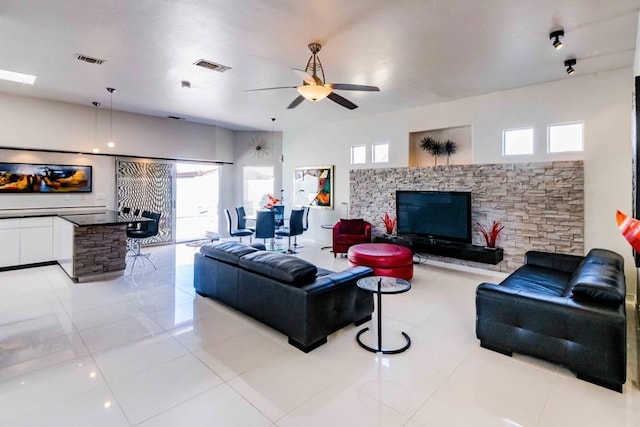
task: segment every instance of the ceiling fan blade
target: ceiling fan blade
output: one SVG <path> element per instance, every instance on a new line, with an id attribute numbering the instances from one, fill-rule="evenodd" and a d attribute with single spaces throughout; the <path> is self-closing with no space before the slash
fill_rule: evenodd
<path id="1" fill-rule="evenodd" d="M 361 91 L 374 91 L 379 92 L 380 90 L 378 87 L 374 86 L 359 85 L 349 84 L 328 84 L 334 89 L 342 90 Z"/>
<path id="2" fill-rule="evenodd" d="M 351 110 L 358 108 L 358 106 L 353 103 L 345 98 L 339 95 L 334 92 L 331 92 L 327 97 L 338 104 L 339 104 L 344 107 Z"/>
<path id="3" fill-rule="evenodd" d="M 245 90 L 245 92 L 256 91 L 272 90 L 277 89 L 281 89 L 296 88 L 296 86 L 287 86 L 283 87 L 275 87 L 267 88 L 253 89 Z"/>
<path id="4" fill-rule="evenodd" d="M 306 71 L 298 69 L 292 69 L 292 70 L 296 76 L 297 76 L 309 84 L 316 84 L 316 82 L 313 77 L 306 72 Z"/>
<path id="5" fill-rule="evenodd" d="M 296 107 L 305 99 L 304 97 L 300 95 L 291 102 L 287 108 L 290 109 L 292 109 Z"/>

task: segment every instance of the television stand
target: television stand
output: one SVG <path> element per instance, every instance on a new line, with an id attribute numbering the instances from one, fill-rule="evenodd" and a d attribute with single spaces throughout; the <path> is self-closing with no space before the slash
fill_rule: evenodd
<path id="1" fill-rule="evenodd" d="M 432 239 L 412 236 L 401 236 L 378 236 L 374 237 L 373 242 L 378 243 L 391 243 L 407 247 L 415 253 L 423 253 L 465 260 L 494 265 L 499 263 L 503 258 L 503 248 L 489 249 L 481 246 L 463 243 Z"/>

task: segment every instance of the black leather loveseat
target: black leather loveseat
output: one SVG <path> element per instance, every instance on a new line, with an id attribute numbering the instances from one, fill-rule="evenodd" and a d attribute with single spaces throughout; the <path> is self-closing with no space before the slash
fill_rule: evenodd
<path id="1" fill-rule="evenodd" d="M 476 293 L 476 334 L 481 342 L 481 346 L 510 356 L 513 352 L 527 354 L 561 364 L 577 373 L 578 378 L 621 392 L 626 379 L 626 324 L 625 301 L 626 291 L 622 256 L 604 249 L 593 249 L 584 257 L 532 251 L 526 253 L 525 264 L 510 275 L 499 285 L 483 283 L 478 286 Z"/>
<path id="2" fill-rule="evenodd" d="M 195 255 L 194 286 L 197 293 L 220 301 L 287 335 L 289 343 L 307 353 L 325 343 L 328 335 L 351 323 L 358 325 L 370 319 L 373 311 L 373 295 L 357 287 L 356 281 L 373 273 L 369 267 L 355 267 L 336 273 L 326 270 L 319 270 L 312 264 L 293 256 L 259 250 L 234 241 L 205 245 Z"/>

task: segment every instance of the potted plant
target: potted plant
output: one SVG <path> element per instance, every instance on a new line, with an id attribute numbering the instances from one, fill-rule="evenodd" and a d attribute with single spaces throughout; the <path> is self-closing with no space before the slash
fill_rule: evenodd
<path id="1" fill-rule="evenodd" d="M 483 227 L 480 223 L 476 223 L 477 226 L 484 238 L 486 243 L 486 248 L 491 249 L 496 249 L 496 242 L 497 238 L 500 233 L 505 227 L 498 221 L 494 220 L 490 229 L 488 230 Z"/>
<path id="2" fill-rule="evenodd" d="M 443 144 L 443 149 L 444 153 L 442 154 L 446 155 L 447 159 L 447 165 L 449 165 L 450 156 L 456 153 L 457 149 L 457 144 L 453 141 L 449 139 L 447 139 Z"/>
<path id="3" fill-rule="evenodd" d="M 385 216 L 381 218 L 385 226 L 386 231 L 388 235 L 392 235 L 396 224 L 397 218 L 391 219 L 388 214 L 389 213 L 385 213 Z"/>

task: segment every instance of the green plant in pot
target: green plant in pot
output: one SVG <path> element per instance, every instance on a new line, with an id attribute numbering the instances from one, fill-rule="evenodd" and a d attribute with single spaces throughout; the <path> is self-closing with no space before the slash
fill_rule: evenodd
<path id="1" fill-rule="evenodd" d="M 486 248 L 492 249 L 496 249 L 496 243 L 498 236 L 505 227 L 498 221 L 494 220 L 490 229 L 487 229 L 480 224 L 481 223 L 476 223 L 478 229 L 483 236 L 485 240 L 486 244 Z"/>

